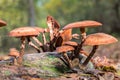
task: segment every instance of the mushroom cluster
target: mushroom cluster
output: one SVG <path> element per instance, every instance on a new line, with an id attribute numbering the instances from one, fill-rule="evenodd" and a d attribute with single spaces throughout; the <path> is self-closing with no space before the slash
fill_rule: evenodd
<path id="1" fill-rule="evenodd" d="M 77 60 L 78 65 L 82 65 L 83 67 L 87 67 L 86 66 L 91 59 L 92 62 L 92 58 L 96 51 L 99 45 L 109 44 L 117 42 L 118 40 L 114 37 L 110 35 L 103 33 L 97 33 L 86 35 L 86 33 L 85 28 L 94 27 L 98 27 L 103 25 L 99 22 L 91 20 L 88 20 L 75 22 L 68 24 L 65 26 L 60 30 L 60 24 L 51 16 L 47 16 L 47 24 L 48 28 L 34 27 L 36 26 L 31 27 L 27 26 L 28 27 L 20 27 L 13 30 L 9 32 L 9 36 L 14 37 L 20 38 L 21 42 L 21 47 L 20 54 L 18 58 L 18 63 L 22 64 L 22 58 L 24 54 L 25 44 L 26 40 L 28 44 L 29 45 L 36 49 L 38 53 L 43 52 L 51 52 L 55 51 L 60 55 L 62 56 L 58 57 L 71 69 L 73 69 L 74 65 L 74 61 L 75 63 Z M 88 54 L 84 49 L 83 51 L 83 46 L 85 46 L 88 45 L 93 46 L 93 47 L 92 51 Z M 74 28 L 79 28 L 81 33 L 82 34 L 76 34 L 78 33 L 72 34 L 72 29 Z M 82 63 L 81 64 L 81 59 L 80 55 L 82 54 L 85 55 L 87 57 L 85 61 Z M 79 43 L 72 41 L 72 38 L 79 39 L 80 39 Z M 46 40 L 46 33 L 49 33 L 49 41 Z M 43 42 L 42 40 L 42 43 L 38 38 L 39 34 L 40 36 L 41 34 Z M 34 40 L 37 44 L 34 44 L 32 41 Z M 78 37 L 80 36 L 81 38 Z"/>

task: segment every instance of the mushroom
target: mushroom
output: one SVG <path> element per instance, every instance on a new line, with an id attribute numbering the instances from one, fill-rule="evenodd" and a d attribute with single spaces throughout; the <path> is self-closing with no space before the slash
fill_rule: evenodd
<path id="1" fill-rule="evenodd" d="M 71 31 L 73 30 L 69 29 L 66 29 L 68 30 L 63 30 L 59 31 L 59 35 L 57 37 L 55 42 L 54 40 L 55 44 L 55 47 L 58 47 L 62 45 L 63 43 L 72 39 L 72 35 Z"/>
<path id="2" fill-rule="evenodd" d="M 53 43 L 54 45 L 54 41 L 56 41 L 56 37 L 58 36 L 59 32 L 60 25 L 59 24 L 52 16 L 47 16 L 47 24 L 49 28 L 50 36 L 50 51 L 54 51 L 55 49 Z"/>
<path id="3" fill-rule="evenodd" d="M 62 54 L 62 55 L 67 62 L 68 66 L 68 67 L 72 69 L 72 65 L 70 60 L 66 52 L 69 51 L 73 51 L 75 49 L 71 46 L 61 46 L 56 48 L 56 52 L 60 53 L 58 54 Z M 64 60 L 64 62 L 65 62 L 65 61 Z"/>
<path id="4" fill-rule="evenodd" d="M 8 55 L 11 56 L 16 57 L 14 58 L 18 58 L 20 54 L 19 51 L 16 50 L 16 48 L 11 48 Z"/>
<path id="5" fill-rule="evenodd" d="M 58 31 L 60 27 L 59 23 L 51 16 L 47 16 L 47 24 L 49 28 L 50 32 L 50 39 L 51 41 L 54 37 L 55 36 L 58 34 Z"/>
<path id="6" fill-rule="evenodd" d="M 79 55 L 79 53 L 82 47 L 82 45 L 86 37 L 86 35 L 85 28 L 88 27 L 95 27 L 103 25 L 102 24 L 96 21 L 88 20 L 84 21 L 83 21 L 71 23 L 67 25 L 63 28 L 63 30 L 75 28 L 80 28 L 81 33 L 81 37 L 82 41 L 79 45 L 78 43 L 78 46 L 75 51 L 76 52 L 74 52 L 77 58 Z"/>
<path id="7" fill-rule="evenodd" d="M 95 27 L 103 25 L 102 24 L 96 21 L 88 20 L 84 20 L 86 21 L 83 21 L 71 23 L 67 25 L 63 28 L 63 30 L 67 29 L 76 28 L 80 28 L 81 35 L 82 39 L 82 41 L 86 38 L 86 34 L 85 29 L 87 27 Z"/>
<path id="8" fill-rule="evenodd" d="M 75 47 L 79 44 L 73 41 L 67 41 L 63 43 L 63 45 L 67 45 Z"/>
<path id="9" fill-rule="evenodd" d="M 0 27 L 8 25 L 7 24 L 5 21 L 1 20 L 0 21 Z"/>
<path id="10" fill-rule="evenodd" d="M 9 32 L 9 36 L 14 37 L 20 38 L 21 40 L 21 47 L 19 48 L 21 48 L 20 52 L 20 56 L 18 58 L 18 63 L 21 64 L 22 62 L 22 58 L 24 54 L 25 44 L 25 40 L 28 36 L 28 38 L 31 36 L 35 36 L 39 35 L 39 32 L 34 29 L 30 27 L 19 27 L 21 28 L 17 28 Z"/>
<path id="11" fill-rule="evenodd" d="M 64 44 L 64 42 L 69 41 L 73 38 L 77 38 L 76 39 L 78 38 L 78 34 L 72 34 L 72 29 L 69 29 L 65 30 L 61 30 L 60 29 L 59 34 L 56 39 L 55 43 L 55 47 L 58 47 Z"/>
<path id="12" fill-rule="evenodd" d="M 79 44 L 73 41 L 67 41 L 63 43 L 63 45 L 70 46 L 74 47 L 76 50 L 76 48 L 78 45 Z M 69 57 L 71 60 L 75 57 L 74 52 L 72 52 L 69 56 Z"/>
<path id="13" fill-rule="evenodd" d="M 8 56 L 14 57 L 13 64 L 16 65 L 17 65 L 17 59 L 20 55 L 19 50 L 18 52 L 15 48 L 11 48 L 9 53 Z"/>
<path id="14" fill-rule="evenodd" d="M 73 41 L 67 41 L 63 43 L 63 45 L 67 45 L 71 46 L 75 48 L 78 46 L 78 43 L 77 43 Z M 81 49 L 79 53 L 82 54 L 83 54 L 88 57 L 89 54 L 87 52 L 82 49 Z M 71 54 L 70 58 L 71 56 L 71 59 L 73 59 L 74 55 L 75 54 Z"/>
<path id="15" fill-rule="evenodd" d="M 83 62 L 83 66 L 86 66 L 87 65 L 89 61 L 95 53 L 99 45 L 102 45 L 114 43 L 118 41 L 116 38 L 110 35 L 103 33 L 94 33 L 96 34 L 91 34 L 87 36 L 84 43 L 82 44 L 84 45 L 88 45 L 93 46 L 93 48 L 86 60 Z"/>

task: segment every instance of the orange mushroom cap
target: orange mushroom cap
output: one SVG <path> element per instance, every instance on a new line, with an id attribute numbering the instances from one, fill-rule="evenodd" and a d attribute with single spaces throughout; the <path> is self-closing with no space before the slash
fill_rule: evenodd
<path id="1" fill-rule="evenodd" d="M 60 35 L 63 39 L 63 41 L 68 41 L 72 39 L 72 29 L 66 29 L 68 30 L 63 30 L 60 34 Z"/>
<path id="2" fill-rule="evenodd" d="M 9 36 L 15 37 L 28 36 L 35 36 L 39 35 L 39 32 L 35 29 L 31 27 L 19 27 L 21 28 L 17 28 L 11 31 L 10 30 Z"/>
<path id="3" fill-rule="evenodd" d="M 118 40 L 114 37 L 110 35 L 103 33 L 94 33 L 96 34 L 91 34 L 87 36 L 84 43 L 82 44 L 85 45 L 93 45 L 91 46 L 98 45 L 109 44 L 117 42 Z"/>
<path id="4" fill-rule="evenodd" d="M 42 33 L 46 30 L 45 29 L 38 27 L 32 27 L 35 29 L 40 33 Z"/>
<path id="5" fill-rule="evenodd" d="M 61 46 L 56 48 L 56 52 L 60 53 L 70 51 L 74 50 L 75 49 L 71 46 Z"/>
<path id="6" fill-rule="evenodd" d="M 77 46 L 79 44 L 73 41 L 67 41 L 62 44 L 64 45 L 75 46 Z"/>
<path id="7" fill-rule="evenodd" d="M 19 50 L 18 52 L 15 48 L 11 48 L 9 54 L 7 55 L 15 57 L 19 57 L 20 53 L 19 55 Z"/>
<path id="8" fill-rule="evenodd" d="M 7 24 L 5 21 L 1 20 L 0 21 L 0 27 L 8 25 Z"/>
<path id="9" fill-rule="evenodd" d="M 101 26 L 102 24 L 99 22 L 90 20 L 87 20 L 83 21 L 71 23 L 67 25 L 63 28 L 63 30 L 67 29 L 76 28 L 80 28 L 93 27 Z"/>

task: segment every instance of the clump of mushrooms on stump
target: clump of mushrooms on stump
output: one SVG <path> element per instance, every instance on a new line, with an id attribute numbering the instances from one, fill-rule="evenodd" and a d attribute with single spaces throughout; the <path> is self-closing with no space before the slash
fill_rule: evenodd
<path id="1" fill-rule="evenodd" d="M 63 26 L 63 30 L 75 28 L 79 28 L 81 33 L 81 43 L 79 43 L 77 48 L 76 49 L 74 53 L 77 58 L 79 55 L 79 53 L 82 48 L 83 43 L 86 37 L 86 35 L 85 28 L 94 27 L 102 26 L 103 25 L 99 22 L 90 20 L 86 20 L 84 21 L 77 22 L 71 23 L 69 24 L 64 27 Z"/>
<path id="2" fill-rule="evenodd" d="M 19 27 L 21 28 L 17 28 L 9 32 L 9 36 L 14 37 L 20 38 L 21 42 L 20 50 L 21 48 L 20 52 L 20 56 L 18 58 L 18 64 L 22 64 L 22 58 L 24 54 L 25 44 L 25 39 L 30 37 L 31 36 L 35 36 L 39 35 L 39 32 L 35 29 L 31 27 Z"/>

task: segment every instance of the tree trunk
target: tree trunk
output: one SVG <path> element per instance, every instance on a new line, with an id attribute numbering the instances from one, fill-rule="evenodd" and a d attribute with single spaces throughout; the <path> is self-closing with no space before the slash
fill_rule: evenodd
<path id="1" fill-rule="evenodd" d="M 113 32 L 119 32 L 120 28 L 119 25 L 120 27 L 120 22 L 119 24 L 120 18 L 120 11 L 119 13 L 120 7 L 120 0 L 116 0 L 114 4 L 113 3 L 113 8 L 114 18 L 112 24 L 113 28 L 112 26 L 113 30 L 112 28 Z"/>
<path id="2" fill-rule="evenodd" d="M 35 26 L 35 14 L 34 5 L 34 1 L 32 0 L 28 0 L 28 25 L 31 26 Z"/>

